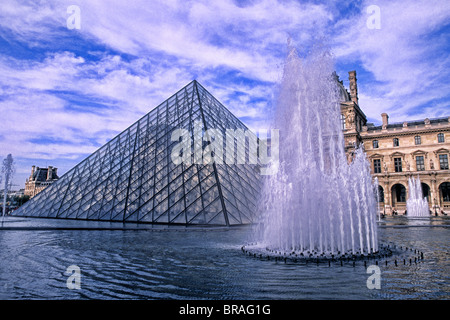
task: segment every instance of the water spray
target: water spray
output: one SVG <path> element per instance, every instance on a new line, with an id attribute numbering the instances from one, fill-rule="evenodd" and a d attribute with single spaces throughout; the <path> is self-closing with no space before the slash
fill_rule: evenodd
<path id="1" fill-rule="evenodd" d="M 11 154 L 7 154 L 9 155 L 3 160 L 2 172 L 2 176 L 3 174 L 5 180 L 4 183 L 4 192 L 3 203 L 2 220 L 2 224 L 3 226 L 4 217 L 6 213 L 6 203 L 7 199 L 8 187 L 12 179 L 12 178 L 14 171 L 14 162 L 13 158 Z"/>
<path id="2" fill-rule="evenodd" d="M 362 254 L 366 256 L 378 252 L 378 239 L 376 221 L 378 203 L 370 171 L 370 165 L 362 148 L 356 148 L 352 163 L 348 163 L 344 146 L 344 137 L 340 125 L 340 92 L 335 73 L 332 55 L 326 47 L 318 45 L 307 57 L 300 57 L 296 50 L 291 48 L 285 64 L 283 77 L 280 85 L 273 123 L 274 128 L 280 128 L 280 141 L 284 141 L 279 150 L 280 165 L 278 173 L 265 179 L 260 203 L 261 207 L 262 219 L 257 241 L 259 245 L 253 246 L 253 250 L 258 251 L 266 247 L 276 252 L 289 253 L 314 257 L 331 259 L 335 256 Z"/>

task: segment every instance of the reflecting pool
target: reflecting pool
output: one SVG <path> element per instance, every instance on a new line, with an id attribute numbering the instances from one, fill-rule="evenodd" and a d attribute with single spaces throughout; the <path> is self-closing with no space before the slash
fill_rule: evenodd
<path id="1" fill-rule="evenodd" d="M 404 264 L 399 257 L 397 266 L 393 263 L 395 255 L 387 259 L 388 265 L 383 260 L 378 263 L 381 273 L 381 289 L 369 289 L 367 283 L 371 275 L 361 261 L 355 266 L 349 263 L 329 265 L 325 263 L 301 265 L 293 263 L 255 258 L 243 254 L 240 247 L 248 241 L 251 229 L 247 227 L 210 229 L 190 228 L 170 228 L 166 227 L 71 221 L 6 217 L 0 232 L 0 299 L 450 299 L 450 219 L 438 217 L 419 219 L 408 219 L 404 217 L 387 218 L 378 223 L 379 243 L 389 243 L 419 250 L 424 253 L 424 260 Z M 81 279 L 80 289 L 68 289 L 67 282 L 70 275 L 66 273 L 67 268 L 73 265 L 79 266 Z"/>

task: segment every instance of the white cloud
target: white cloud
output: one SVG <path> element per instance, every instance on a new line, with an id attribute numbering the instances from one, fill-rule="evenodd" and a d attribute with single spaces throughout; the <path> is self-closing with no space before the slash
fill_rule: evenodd
<path id="1" fill-rule="evenodd" d="M 38 143 L 33 146 L 28 142 L 41 138 L 50 138 L 64 141 L 68 146 L 54 149 L 54 157 L 64 157 L 66 153 L 70 155 L 74 153 L 89 153 L 112 137 L 112 133 L 117 133 L 123 130 L 162 101 L 162 97 L 170 95 L 178 88 L 174 78 L 180 77 L 189 78 L 180 70 L 176 69 L 163 72 L 155 66 L 155 74 L 132 74 L 131 70 L 140 67 L 127 62 L 120 61 L 116 56 L 108 56 L 98 62 L 87 62 L 66 52 L 53 55 L 40 62 L 8 60 L 0 59 L 0 71 L 5 77 L 0 78 L 0 86 L 3 92 L 3 98 L 0 102 L 0 108 L 6 116 L 0 128 L 0 136 L 5 137 L 1 142 L 3 150 L 14 148 L 15 156 L 26 156 L 31 152 L 37 155 L 42 146 Z M 85 102 L 98 102 L 105 107 L 97 108 L 83 106 Z M 66 92 L 76 101 L 66 101 Z M 101 72 L 110 68 L 114 71 Z M 111 136 L 105 138 L 105 132 Z M 162 87 L 170 82 L 170 86 Z M 42 154 L 47 154 L 47 148 Z M 93 140 L 99 141 L 93 144 Z"/>
<path id="2" fill-rule="evenodd" d="M 450 60 L 445 37 L 431 34 L 450 21 L 450 3 L 443 1 L 375 1 L 381 11 L 381 30 L 367 29 L 365 8 L 374 3 L 367 1 L 356 5 L 360 8 L 343 20 L 340 2 L 319 4 L 311 2 L 265 0 L 244 2 L 229 1 L 95 1 L 81 0 L 76 3 L 81 9 L 81 30 L 66 30 L 67 8 L 73 1 L 51 1 L 39 2 L 10 0 L 3 4 L 0 13 L 0 28 L 5 31 L 6 41 L 18 42 L 37 51 L 37 57 L 14 57 L 0 56 L 0 110 L 8 115 L 0 129 L 0 151 L 9 150 L 19 157 L 52 158 L 56 161 L 90 153 L 195 78 L 236 115 L 245 119 L 246 124 L 255 129 L 267 127 L 267 117 L 283 64 L 287 36 L 302 50 L 308 47 L 314 37 L 329 36 L 338 62 L 346 65 L 360 63 L 362 70 L 357 69 L 360 89 L 360 105 L 369 118 L 378 119 L 381 112 L 389 112 L 392 121 L 400 121 L 410 116 L 415 119 L 426 114 L 430 117 L 444 115 L 448 106 L 444 101 L 434 101 L 448 99 Z M 42 137 L 49 140 L 44 153 L 41 143 L 31 142 Z M 78 42 L 87 47 L 77 49 Z"/>
<path id="3" fill-rule="evenodd" d="M 79 5 L 82 11 L 83 22 L 81 33 L 95 37 L 99 41 L 118 50 L 140 56 L 158 53 L 168 55 L 201 69 L 223 66 L 240 71 L 259 80 L 274 81 L 276 76 L 273 70 L 281 57 L 288 35 L 300 38 L 328 22 L 332 17 L 323 5 L 306 4 L 302 5 L 295 1 L 278 2 L 274 0 L 266 0 L 249 3 L 246 7 L 239 7 L 232 1 L 183 1 L 174 6 L 175 1 L 169 5 L 165 2 L 153 1 L 136 1 L 131 4 L 121 1 L 95 2 L 82 0 Z"/>
<path id="4" fill-rule="evenodd" d="M 449 93 L 449 87 L 444 79 L 449 79 L 448 44 L 444 43 L 440 37 L 432 34 L 444 25 L 450 20 L 450 3 L 443 1 L 396 1 L 376 1 L 380 9 L 381 29 L 368 29 L 366 22 L 370 15 L 364 10 L 373 2 L 367 1 L 362 5 L 361 15 L 341 22 L 336 39 L 335 53 L 340 60 L 359 60 L 366 71 L 370 72 L 376 81 L 369 84 L 361 84 L 365 91 L 360 97 L 360 105 L 366 113 L 372 115 L 383 112 L 388 112 L 394 121 L 401 121 L 419 116 L 414 109 Z M 444 106 L 438 106 L 442 112 Z"/>

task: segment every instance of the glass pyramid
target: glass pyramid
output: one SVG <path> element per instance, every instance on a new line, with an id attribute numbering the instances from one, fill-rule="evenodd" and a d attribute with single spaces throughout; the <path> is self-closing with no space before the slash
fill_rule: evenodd
<path id="1" fill-rule="evenodd" d="M 17 216 L 133 222 L 190 225 L 221 225 L 226 226 L 253 223 L 255 216 L 260 183 L 259 165 L 250 160 L 245 163 L 236 158 L 251 157 L 250 147 L 251 143 L 244 143 L 245 148 L 224 148 L 224 153 L 217 149 L 208 149 L 213 141 L 217 141 L 221 132 L 224 138 L 226 130 L 231 129 L 241 132 L 250 132 L 247 127 L 228 110 L 203 87 L 194 80 L 103 146 L 25 204 L 13 213 Z M 187 141 L 193 156 L 189 157 L 189 148 L 173 149 L 180 146 L 180 141 Z M 238 160 L 231 164 L 222 159 L 233 156 Z M 205 154 L 216 160 L 208 163 Z M 203 155 L 203 159 L 195 161 L 196 155 Z M 205 139 L 206 133 L 212 136 Z M 186 160 L 177 163 L 180 158 Z"/>

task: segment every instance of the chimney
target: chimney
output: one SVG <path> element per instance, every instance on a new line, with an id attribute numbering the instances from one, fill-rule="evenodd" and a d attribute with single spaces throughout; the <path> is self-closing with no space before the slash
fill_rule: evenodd
<path id="1" fill-rule="evenodd" d="M 357 84 L 356 71 L 349 71 L 348 74 L 349 72 L 350 94 L 351 100 L 357 104 L 358 104 L 358 99 Z"/>
<path id="2" fill-rule="evenodd" d="M 51 180 L 52 178 L 52 173 L 53 171 L 52 166 L 48 166 L 47 175 L 47 180 Z"/>
<path id="3" fill-rule="evenodd" d="M 31 171 L 31 177 L 30 175 L 31 179 L 33 177 L 35 172 L 35 167 L 36 169 L 35 165 L 33 165 Z"/>
<path id="4" fill-rule="evenodd" d="M 387 128 L 388 122 L 389 117 L 387 113 L 383 113 L 381 114 L 382 120 L 382 128 L 385 129 Z"/>

